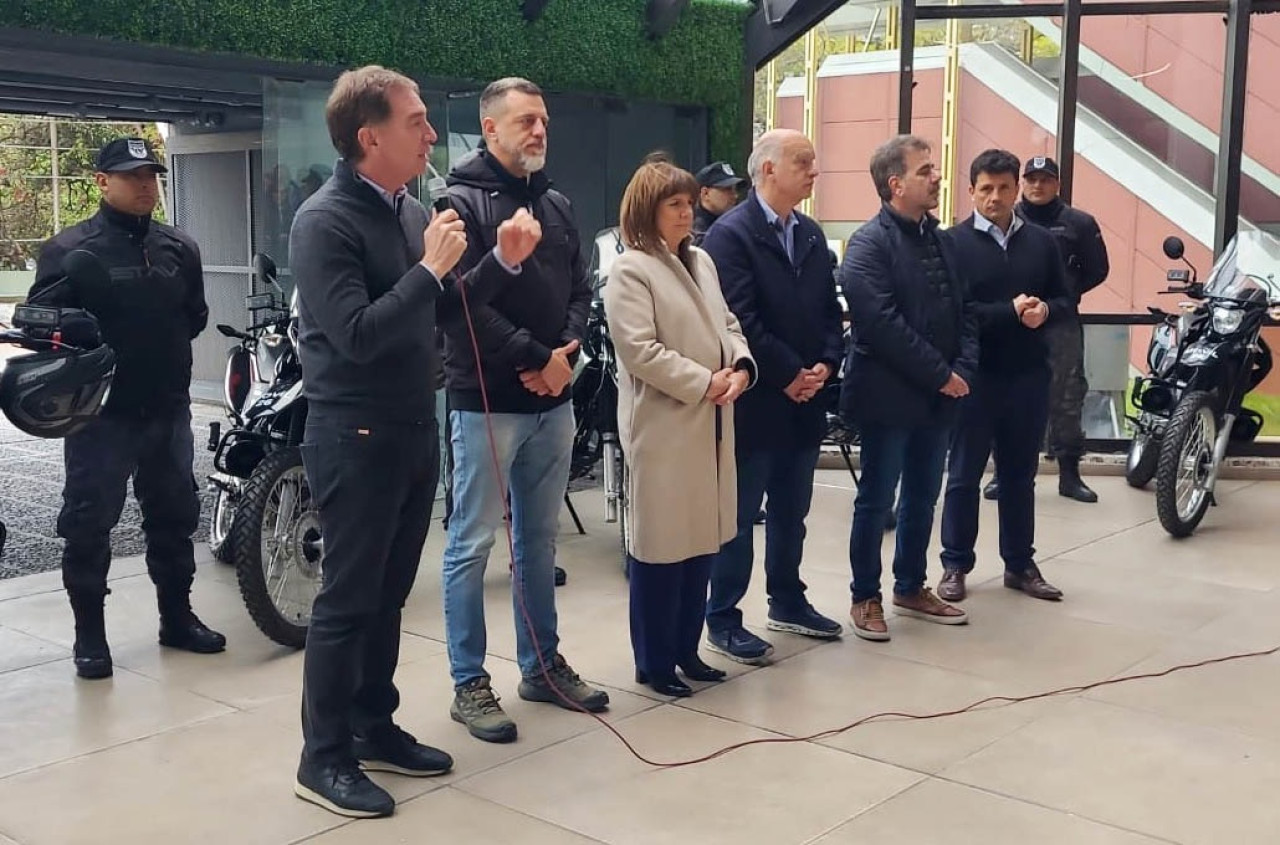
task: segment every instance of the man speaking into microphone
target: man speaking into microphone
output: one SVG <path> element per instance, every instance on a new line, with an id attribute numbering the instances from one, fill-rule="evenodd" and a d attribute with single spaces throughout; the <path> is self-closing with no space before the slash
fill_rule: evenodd
<path id="1" fill-rule="evenodd" d="M 468 247 L 464 224 L 453 210 L 432 214 L 406 191 L 406 182 L 424 174 L 436 135 L 413 80 L 375 65 L 344 73 L 336 82 L 326 107 L 327 129 L 340 156 L 333 175 L 298 211 L 291 230 L 290 251 L 299 298 L 299 349 L 309 410 L 302 451 L 310 488 L 319 510 L 325 550 L 322 588 L 315 601 L 306 646 L 302 710 L 304 745 L 294 793 L 333 812 L 354 818 L 392 814 L 395 800 L 363 773 L 370 770 L 422 777 L 449 772 L 453 760 L 443 752 L 420 743 L 391 720 L 400 699 L 393 678 L 398 659 L 401 611 L 415 579 L 430 519 L 440 466 L 433 383 L 437 367 L 436 316 L 460 309 L 460 285 L 471 302 L 484 304 L 515 278 L 510 270 L 530 255 L 541 236 L 539 224 L 525 211 L 498 226 L 495 246 L 463 278 L 451 272 Z"/>

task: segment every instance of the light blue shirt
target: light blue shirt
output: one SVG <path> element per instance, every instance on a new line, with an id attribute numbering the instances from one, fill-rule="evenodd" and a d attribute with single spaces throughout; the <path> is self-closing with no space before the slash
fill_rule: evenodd
<path id="1" fill-rule="evenodd" d="M 776 232 L 782 246 L 789 259 L 794 263 L 794 234 L 799 222 L 797 214 L 793 211 L 788 217 L 784 224 L 780 225 L 781 218 L 757 192 L 756 198 L 763 211 L 769 224 Z"/>
<path id="2" fill-rule="evenodd" d="M 1014 212 L 1008 232 L 1004 232 L 996 225 L 975 210 L 974 215 L 974 228 L 979 231 L 987 232 L 1003 250 L 1007 252 L 1009 242 L 1013 236 L 1023 225 L 1023 219 Z"/>

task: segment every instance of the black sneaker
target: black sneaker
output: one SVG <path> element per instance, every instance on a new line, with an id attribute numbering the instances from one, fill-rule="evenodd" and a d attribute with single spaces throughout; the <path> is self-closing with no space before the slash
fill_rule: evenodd
<path id="1" fill-rule="evenodd" d="M 721 632 L 709 631 L 707 641 L 709 649 L 737 662 L 752 665 L 762 663 L 773 651 L 772 645 L 743 628 L 740 627 Z"/>
<path id="2" fill-rule="evenodd" d="M 351 818 L 369 818 L 387 816 L 394 812 L 395 802 L 390 794 L 375 784 L 353 763 L 330 765 L 314 765 L 305 762 L 299 765 L 294 788 L 295 796 L 339 815 Z"/>
<path id="3" fill-rule="evenodd" d="M 420 743 L 410 734 L 394 726 L 389 733 L 374 740 L 360 737 L 354 737 L 354 752 L 363 770 L 393 773 L 413 777 L 428 777 L 446 774 L 453 768 L 453 760 L 450 755 L 438 749 Z"/>
<path id="4" fill-rule="evenodd" d="M 843 632 L 842 624 L 820 614 L 808 603 L 803 607 L 795 610 L 783 609 L 771 604 L 768 614 L 767 628 L 770 630 L 797 634 L 809 637 L 823 639 L 832 639 L 840 637 Z"/>

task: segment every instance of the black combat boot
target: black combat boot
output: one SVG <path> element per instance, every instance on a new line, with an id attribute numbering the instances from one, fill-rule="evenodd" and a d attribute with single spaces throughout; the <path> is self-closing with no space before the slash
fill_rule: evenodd
<path id="1" fill-rule="evenodd" d="M 1059 495 L 1084 503 L 1095 503 L 1099 500 L 1097 494 L 1084 483 L 1079 472 L 1079 458 L 1061 456 L 1057 458 L 1059 466 Z"/>
<path id="2" fill-rule="evenodd" d="M 111 677 L 113 673 L 113 665 L 105 633 L 104 606 L 104 596 L 96 595 L 72 594 L 70 600 L 75 620 L 74 666 L 79 677 L 87 679 L 101 679 Z"/>
<path id="3" fill-rule="evenodd" d="M 162 646 L 203 654 L 219 653 L 225 649 L 226 641 L 223 635 L 207 627 L 191 610 L 188 590 L 181 591 L 158 589 L 160 616 L 159 641 Z"/>

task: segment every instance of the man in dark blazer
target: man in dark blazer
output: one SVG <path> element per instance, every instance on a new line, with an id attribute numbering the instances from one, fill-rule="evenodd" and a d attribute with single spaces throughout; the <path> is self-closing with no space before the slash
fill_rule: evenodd
<path id="1" fill-rule="evenodd" d="M 773 646 L 745 629 L 738 604 L 749 586 L 753 560 L 753 521 L 768 493 L 765 564 L 769 598 L 768 629 L 827 639 L 840 636 L 843 626 L 817 612 L 809 602 L 799 573 L 814 474 L 825 429 L 825 408 L 813 400 L 842 359 L 842 322 L 828 250 L 819 224 L 795 209 L 811 193 L 818 172 L 813 144 L 799 131 L 775 130 L 762 135 L 747 163 L 753 187 L 746 201 L 723 215 L 708 232 L 702 246 L 716 263 L 725 299 L 742 326 L 759 371 L 758 385 L 735 404 L 735 423 L 738 501 L 738 535 L 721 550 L 713 563 L 707 621 L 709 648 L 744 664 L 763 661 Z"/>
<path id="2" fill-rule="evenodd" d="M 1049 349 L 1044 327 L 1076 318 L 1075 300 L 1068 291 L 1063 260 L 1053 234 L 1013 213 L 1018 194 L 1019 159 L 1005 150 L 986 150 L 974 160 L 969 171 L 974 214 L 951 232 L 966 273 L 980 326 L 981 351 L 978 370 L 952 438 L 941 533 L 945 574 L 937 592 L 945 599 L 958 602 L 966 597 L 966 577 L 976 564 L 975 546 L 979 524 L 979 484 L 992 450 L 999 478 L 999 550 L 1005 566 L 1004 585 L 1039 599 L 1060 600 L 1063 593 L 1044 580 L 1034 560 L 1035 479 L 1049 411 L 1050 377 Z"/>
<path id="3" fill-rule="evenodd" d="M 850 542 L 853 633 L 866 640 L 885 641 L 891 637 L 883 613 L 881 541 L 897 483 L 901 482 L 895 555 L 893 603 L 897 614 L 949 626 L 967 622 L 966 613 L 938 599 L 926 585 L 926 554 L 946 456 L 949 433 L 959 399 L 967 394 L 978 363 L 977 327 L 952 241 L 928 212 L 937 207 L 941 178 L 926 140 L 903 134 L 877 148 L 869 166 L 882 205 L 880 213 L 851 236 L 840 275 L 852 318 L 852 341 L 841 391 L 841 413 L 860 428 L 862 477 L 857 492 Z"/>

